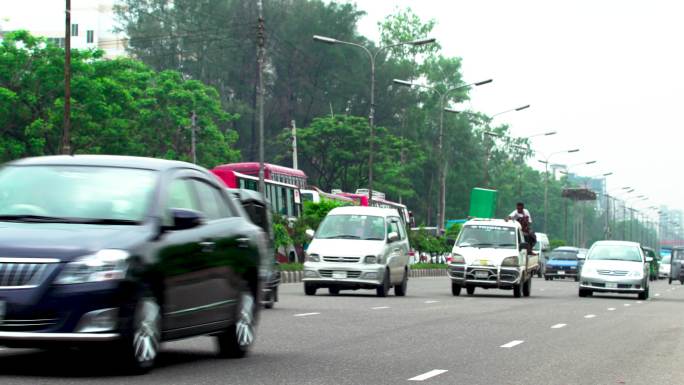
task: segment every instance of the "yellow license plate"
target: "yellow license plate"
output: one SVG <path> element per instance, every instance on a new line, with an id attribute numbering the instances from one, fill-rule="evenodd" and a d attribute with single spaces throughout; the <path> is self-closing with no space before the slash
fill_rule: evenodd
<path id="1" fill-rule="evenodd" d="M 480 265 L 486 266 L 489 265 L 489 261 L 487 260 L 480 260 Z"/>

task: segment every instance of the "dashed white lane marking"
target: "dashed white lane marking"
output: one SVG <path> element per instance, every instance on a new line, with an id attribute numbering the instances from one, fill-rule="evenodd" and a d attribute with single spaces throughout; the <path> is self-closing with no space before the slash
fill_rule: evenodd
<path id="1" fill-rule="evenodd" d="M 610 308 L 606 309 L 609 311 L 614 311 L 617 309 L 612 307 Z"/>
<path id="2" fill-rule="evenodd" d="M 538 289 L 541 291 L 545 291 L 545 289 Z"/>
<path id="3" fill-rule="evenodd" d="M 309 316 L 318 315 L 321 313 L 317 312 L 314 312 L 310 313 L 301 313 L 293 315 L 296 317 L 304 317 Z"/>
<path id="4" fill-rule="evenodd" d="M 440 301 L 433 300 L 429 300 L 424 302 L 426 304 L 430 304 L 437 303 Z"/>
<path id="5" fill-rule="evenodd" d="M 391 307 L 387 306 L 379 306 L 377 307 L 370 308 L 373 310 L 377 310 L 388 309 Z"/>
<path id="6" fill-rule="evenodd" d="M 568 325 L 566 324 L 561 323 L 559 324 L 558 324 L 551 326 L 551 329 L 559 329 L 564 327 Z"/>
<path id="7" fill-rule="evenodd" d="M 629 307 L 632 305 L 630 304 L 624 304 L 625 307 Z"/>
<path id="8" fill-rule="evenodd" d="M 655 297 L 659 297 L 660 295 L 660 293 L 656 293 L 655 296 Z"/>
<path id="9" fill-rule="evenodd" d="M 412 378 L 408 379 L 408 381 L 423 381 L 428 379 L 439 375 L 444 373 L 448 371 L 448 370 L 435 369 L 417 376 Z"/>
<path id="10" fill-rule="evenodd" d="M 511 348 L 521 344 L 525 342 L 521 340 L 515 340 L 500 346 L 502 348 Z"/>
<path id="11" fill-rule="evenodd" d="M 640 301 L 635 302 L 638 304 L 642 304 L 644 302 Z"/>
<path id="12" fill-rule="evenodd" d="M 587 314 L 589 315 L 585 315 L 584 318 L 589 319 L 594 318 L 597 316 L 593 314 Z"/>

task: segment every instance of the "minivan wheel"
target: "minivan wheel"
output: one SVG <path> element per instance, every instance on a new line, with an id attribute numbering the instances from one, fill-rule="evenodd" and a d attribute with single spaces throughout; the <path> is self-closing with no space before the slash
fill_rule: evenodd
<path id="1" fill-rule="evenodd" d="M 380 286 L 379 285 L 376 289 L 376 293 L 378 297 L 385 297 L 387 296 L 390 289 L 389 274 L 389 270 L 386 270 L 383 276 L 383 281 Z"/>
<path id="2" fill-rule="evenodd" d="M 276 301 L 276 292 L 277 288 L 273 288 L 269 294 L 268 295 L 267 301 L 264 303 L 264 307 L 267 309 L 271 309 L 273 308 Z"/>
<path id="3" fill-rule="evenodd" d="M 647 300 L 649 297 L 649 288 L 647 287 L 644 291 L 638 294 L 638 299 L 641 300 Z"/>
<path id="4" fill-rule="evenodd" d="M 312 284 L 308 283 L 304 283 L 304 290 L 306 295 L 308 296 L 312 296 L 316 294 L 317 288 L 317 287 Z"/>
<path id="5" fill-rule="evenodd" d="M 408 278 L 408 274 L 406 270 L 404 272 L 404 277 L 403 275 L 402 281 L 399 285 L 395 285 L 394 290 L 394 292 L 396 296 L 405 296 L 407 291 Z"/>
<path id="6" fill-rule="evenodd" d="M 461 285 L 457 283 L 452 281 L 451 286 L 452 295 L 455 296 L 460 296 L 461 291 L 462 287 Z"/>
<path id="7" fill-rule="evenodd" d="M 155 298 L 147 295 L 139 299 L 136 305 L 129 325 L 122 334 L 122 339 L 118 342 L 118 346 L 114 349 L 123 359 L 125 370 L 135 374 L 143 374 L 149 371 L 153 367 L 159 351 L 161 336 L 161 317 L 160 308 Z"/>
<path id="8" fill-rule="evenodd" d="M 241 293 L 235 324 L 228 327 L 226 331 L 217 336 L 217 340 L 219 351 L 219 356 L 226 358 L 242 358 L 247 354 L 255 339 L 255 326 L 256 322 L 255 311 L 255 302 L 253 294 L 248 291 Z"/>

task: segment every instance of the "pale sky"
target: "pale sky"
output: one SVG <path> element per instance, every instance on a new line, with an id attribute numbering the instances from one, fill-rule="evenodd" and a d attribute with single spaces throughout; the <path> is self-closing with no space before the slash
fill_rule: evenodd
<path id="1" fill-rule="evenodd" d="M 470 107 L 489 114 L 526 104 L 532 104 L 531 109 L 499 116 L 495 122 L 511 124 L 514 135 L 524 136 L 550 130 L 559 131 L 558 136 L 534 138 L 533 146 L 536 151 L 546 153 L 578 147 L 582 150 L 574 155 L 558 155 L 552 159 L 554 163 L 575 163 L 597 160 L 597 164 L 570 170 L 587 175 L 595 175 L 610 171 L 615 174 L 608 179 L 608 191 L 628 185 L 651 198 L 647 205 L 662 204 L 684 209 L 680 191 L 684 191 L 684 180 L 676 172 L 680 166 L 680 147 L 684 147 L 683 118 L 680 109 L 684 92 L 684 52 L 682 48 L 684 4 L 676 1 L 588 0 L 559 1 L 537 0 L 350 0 L 368 13 L 361 22 L 359 31 L 377 41 L 377 22 L 399 7 L 410 7 L 424 19 L 434 18 L 438 23 L 433 35 L 442 44 L 445 54 L 463 57 L 464 78 L 471 82 L 493 77 L 495 82 L 473 91 Z M 37 25 L 61 25 L 63 0 L 0 0 L 0 26 L 33 28 Z M 74 4 L 96 2 L 100 0 L 74 0 Z"/>

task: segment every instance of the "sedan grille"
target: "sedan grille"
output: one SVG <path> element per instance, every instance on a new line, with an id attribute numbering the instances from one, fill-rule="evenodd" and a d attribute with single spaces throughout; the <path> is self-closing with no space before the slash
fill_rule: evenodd
<path id="1" fill-rule="evenodd" d="M 324 256 L 323 259 L 326 262 L 340 262 L 353 263 L 357 263 L 360 261 L 360 257 L 346 257 L 328 256 Z"/>
<path id="2" fill-rule="evenodd" d="M 598 274 L 602 275 L 615 276 L 626 276 L 628 273 L 628 271 L 612 270 L 597 270 Z"/>
<path id="3" fill-rule="evenodd" d="M 48 264 L 44 263 L 0 263 L 0 288 L 7 287 L 20 287 L 35 286 L 41 283 L 44 276 L 48 269 Z"/>
<path id="4" fill-rule="evenodd" d="M 361 273 L 360 271 L 346 271 L 346 277 L 351 279 L 355 279 L 360 277 Z M 332 278 L 333 276 L 333 271 L 331 270 L 319 270 L 319 275 L 320 273 L 321 277 L 328 278 Z"/>
<path id="5" fill-rule="evenodd" d="M 45 318 L 41 319 L 31 319 L 19 320 L 7 319 L 0 322 L 0 330 L 5 331 L 22 332 L 41 330 L 49 328 L 56 325 L 58 323 L 58 319 L 54 318 Z"/>

